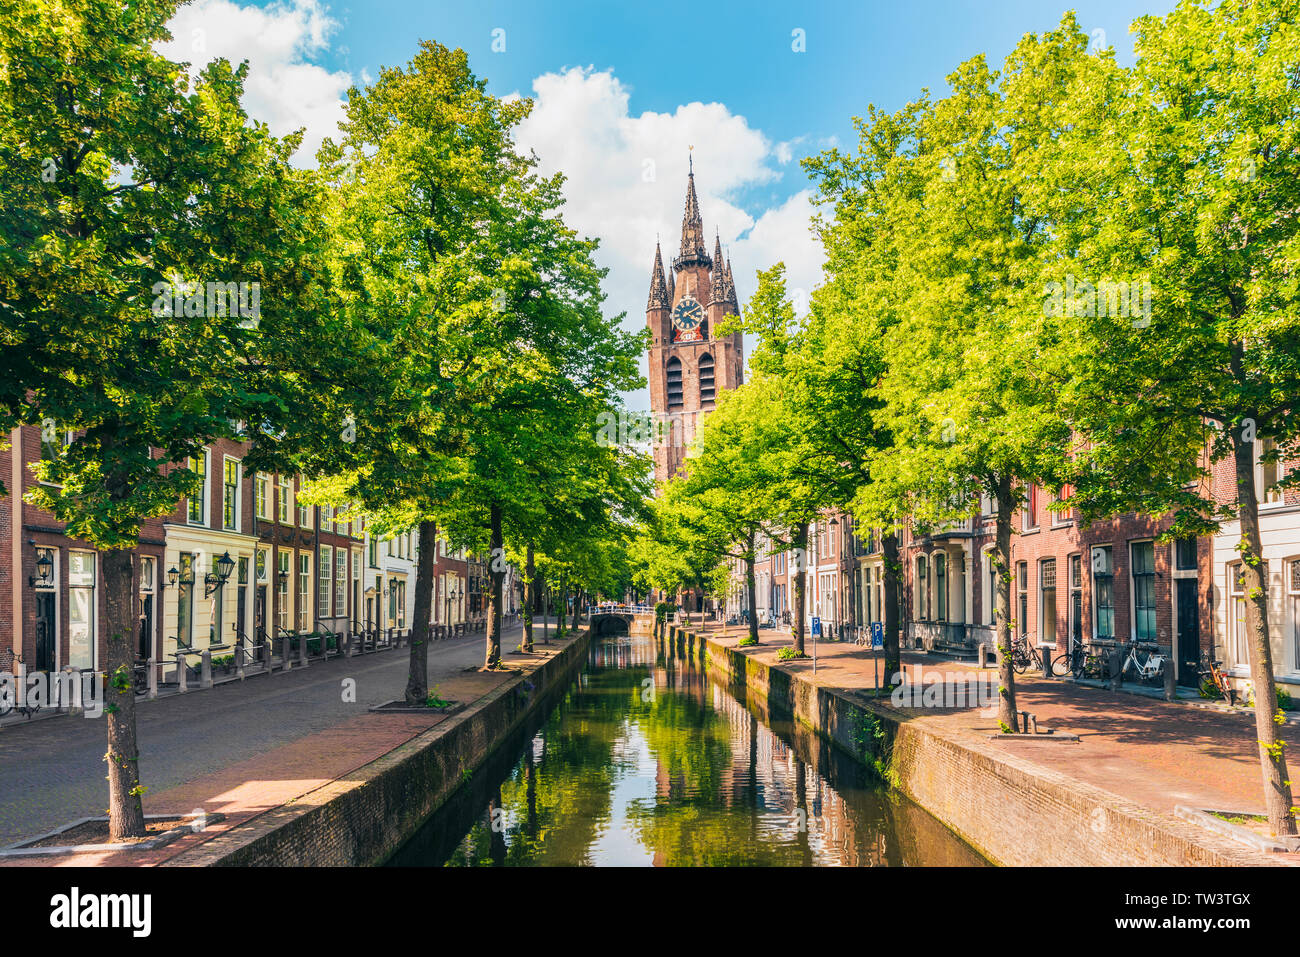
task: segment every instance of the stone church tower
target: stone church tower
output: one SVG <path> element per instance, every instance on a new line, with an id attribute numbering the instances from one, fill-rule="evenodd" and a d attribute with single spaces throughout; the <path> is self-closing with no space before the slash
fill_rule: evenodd
<path id="1" fill-rule="evenodd" d="M 666 280 L 661 253 L 657 242 L 647 305 L 647 323 L 652 333 L 648 374 L 652 412 L 658 428 L 654 452 L 656 482 L 664 482 L 679 471 L 704 414 L 713 408 L 718 391 L 738 387 L 743 377 L 743 339 L 740 330 L 719 337 L 718 326 L 724 316 L 740 314 L 730 263 L 724 260 L 717 235 L 712 257 L 707 252 L 691 165 L 679 249 Z"/>

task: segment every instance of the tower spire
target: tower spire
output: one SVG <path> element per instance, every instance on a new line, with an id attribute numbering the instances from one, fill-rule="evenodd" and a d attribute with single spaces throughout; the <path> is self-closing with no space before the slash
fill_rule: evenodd
<path id="1" fill-rule="evenodd" d="M 669 308 L 671 304 L 669 293 L 665 280 L 664 271 L 659 243 L 657 241 L 647 306 L 647 310 Z"/>
<path id="2" fill-rule="evenodd" d="M 686 201 L 682 223 L 681 242 L 677 262 L 690 261 L 697 262 L 706 266 L 710 264 L 704 244 L 702 221 L 693 176 L 693 159 L 692 161 L 688 181 Z"/>

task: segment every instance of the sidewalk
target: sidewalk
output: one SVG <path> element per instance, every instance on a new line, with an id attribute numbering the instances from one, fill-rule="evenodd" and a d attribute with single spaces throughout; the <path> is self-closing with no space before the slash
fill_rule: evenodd
<path id="1" fill-rule="evenodd" d="M 297 687 L 289 688 L 292 672 L 281 681 L 245 682 L 245 689 L 221 688 L 202 694 L 161 700 L 153 707 L 166 712 L 165 722 L 186 722 L 184 707 L 208 698 L 212 702 L 258 685 L 262 719 L 278 720 L 286 707 L 306 725 L 304 733 L 272 746 L 244 752 L 233 749 L 207 760 L 201 773 L 171 774 L 175 782 L 144 795 L 145 814 L 185 814 L 198 809 L 225 817 L 201 833 L 188 835 L 160 849 L 142 852 L 96 851 L 65 855 L 1 858 L 0 866 L 149 866 L 164 863 L 232 828 L 347 775 L 455 715 L 381 714 L 368 711 L 369 706 L 400 697 L 408 660 L 408 648 L 393 654 L 368 655 L 363 659 L 338 659 L 314 664 L 298 676 Z M 480 673 L 484 650 L 483 633 L 434 643 L 429 649 L 429 689 L 437 686 L 442 697 L 469 706 L 516 675 L 510 672 Z M 535 629 L 535 654 L 526 656 L 515 651 L 523 632 L 517 624 L 504 630 L 502 641 L 503 661 L 508 665 L 528 668 L 551 657 L 572 640 L 573 631 L 557 642 L 552 621 L 549 646 L 541 644 L 540 622 Z M 24 814 L 21 834 L 2 843 L 40 834 L 77 818 L 101 813 L 103 774 L 101 760 L 96 774 L 76 784 L 92 786 L 96 802 L 81 801 L 82 811 L 64 810 L 54 825 L 37 823 L 38 814 Z M 169 749 L 152 749 L 142 734 L 141 763 L 144 782 L 157 781 Z M 357 702 L 326 709 L 323 698 L 338 699 L 344 679 L 357 680 Z M 38 806 L 67 788 L 69 781 L 45 780 L 32 796 Z M 103 722 L 70 720 L 69 728 L 90 725 L 102 757 Z M 16 746 L 22 728 L 0 734 L 0 746 Z M 0 808 L 12 783 L 8 775 L 0 777 Z M 42 722 L 40 738 L 47 738 L 55 722 Z M 357 664 L 370 665 L 371 673 L 357 677 Z M 49 753 L 40 755 L 42 765 L 49 767 Z M 202 723 L 208 716 L 195 714 L 192 720 Z M 28 741 L 24 747 L 40 746 L 40 741 Z M 375 674 L 377 658 L 385 661 Z"/>
<path id="2" fill-rule="evenodd" d="M 1265 807 L 1252 710 L 1202 706 L 1202 702 L 1168 702 L 1141 694 L 1128 694 L 1029 674 L 1016 677 L 1017 709 L 1035 714 L 1039 726 L 1078 736 L 1078 743 L 1032 738 L 989 740 L 998 730 L 996 717 L 983 717 L 977 709 L 899 708 L 913 719 L 932 724 L 957 737 L 972 736 L 1018 757 L 1171 815 L 1177 805 L 1261 813 Z M 847 642 L 818 641 L 816 675 L 811 658 L 778 663 L 777 652 L 791 643 L 787 634 L 761 629 L 759 646 L 737 650 L 823 686 L 868 694 L 875 690 L 877 665 L 884 671 L 880 654 Z M 915 681 L 918 671 L 959 675 L 982 671 L 977 665 L 905 650 L 902 665 Z M 710 639 L 733 648 L 745 634 L 743 628 L 711 624 L 704 629 Z M 1290 748 L 1290 772 L 1294 780 L 1300 767 L 1300 745 Z M 1300 854 L 1276 854 L 1276 858 L 1300 864 Z M 874 700 L 877 705 L 893 708 L 887 697 Z M 811 638 L 807 638 L 804 651 L 812 654 Z M 996 668 L 985 668 L 984 673 L 996 676 Z"/>

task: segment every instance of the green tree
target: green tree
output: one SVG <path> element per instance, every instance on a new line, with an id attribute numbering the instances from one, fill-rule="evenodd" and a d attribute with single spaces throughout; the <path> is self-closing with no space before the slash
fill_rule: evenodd
<path id="1" fill-rule="evenodd" d="M 1227 0 L 1216 5 L 1184 1 L 1166 17 L 1143 17 L 1135 23 L 1137 63 L 1129 70 L 1096 70 L 1072 87 L 1065 106 L 1073 120 L 1066 134 L 1035 157 L 1040 186 L 1030 197 L 1034 209 L 1055 223 L 1053 295 L 1045 297 L 1044 310 L 1063 313 L 1075 351 L 1063 379 L 1073 420 L 1082 438 L 1072 503 L 1088 519 L 1130 509 L 1174 518 L 1168 535 L 1215 533 L 1226 520 L 1237 523 L 1251 681 L 1256 689 L 1273 687 L 1273 650 L 1267 612 L 1269 581 L 1262 554 L 1256 473 L 1300 452 L 1300 325 L 1296 281 L 1300 232 L 1300 33 L 1297 3 L 1283 0 Z M 1296 834 L 1292 793 L 1272 695 L 1255 696 L 1256 731 L 1270 825 L 1277 834 Z M 1223 502 L 1216 498 L 1209 470 L 1219 461 L 1229 462 L 1235 488 Z M 1299 474 L 1279 484 L 1294 488 Z"/>
<path id="2" fill-rule="evenodd" d="M 110 833 L 114 840 L 145 834 L 132 684 L 133 550 L 143 519 L 168 513 L 195 487 L 196 475 L 182 464 L 217 436 L 270 437 L 305 394 L 304 379 L 286 375 L 280 360 L 294 354 L 309 368 L 320 347 L 335 347 L 330 326 L 319 327 L 318 260 L 324 245 L 319 183 L 287 163 L 300 137 L 276 141 L 261 124 L 250 124 L 239 103 L 247 67 L 214 60 L 191 82 L 184 67 L 153 52 L 178 4 L 158 1 L 116 6 L 81 1 L 52 5 L 5 2 L 0 14 L 0 191 L 5 197 L 0 239 L 0 338 L 3 342 L 2 424 L 33 423 L 77 432 L 76 440 L 41 463 L 29 500 L 66 524 L 67 532 L 98 548 L 105 593 L 108 768 Z M 246 283 L 241 314 L 239 301 L 187 283 Z"/>

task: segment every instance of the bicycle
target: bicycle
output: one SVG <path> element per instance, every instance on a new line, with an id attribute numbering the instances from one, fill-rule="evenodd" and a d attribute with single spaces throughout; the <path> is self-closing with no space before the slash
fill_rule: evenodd
<path id="1" fill-rule="evenodd" d="M 1167 660 L 1166 656 L 1154 651 L 1147 654 L 1146 660 L 1138 659 L 1136 645 L 1130 647 L 1121 669 L 1121 674 L 1126 674 L 1131 666 L 1134 670 L 1134 676 L 1139 682 L 1156 681 L 1161 679 Z"/>
<path id="2" fill-rule="evenodd" d="M 1071 673 L 1075 679 L 1086 677 L 1094 678 L 1103 677 L 1105 661 L 1103 656 L 1087 650 L 1081 642 L 1074 644 L 1072 648 L 1052 660 L 1052 674 L 1061 678 Z"/>
<path id="3" fill-rule="evenodd" d="M 1198 675 L 1201 679 L 1201 688 L 1203 693 L 1214 692 L 1231 706 L 1235 704 L 1236 691 L 1231 687 L 1227 677 L 1221 668 L 1221 662 L 1206 654 L 1202 654 Z"/>
<path id="4" fill-rule="evenodd" d="M 1011 658 L 1012 667 L 1017 674 L 1024 674 L 1034 665 L 1036 658 L 1030 643 L 1031 635 L 1025 634 L 1014 640 L 1012 645 Z"/>

